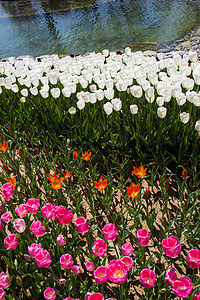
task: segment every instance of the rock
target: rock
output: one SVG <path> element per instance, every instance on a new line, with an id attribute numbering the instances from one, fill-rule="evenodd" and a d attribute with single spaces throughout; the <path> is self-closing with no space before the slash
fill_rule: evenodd
<path id="1" fill-rule="evenodd" d="M 191 46 L 191 41 L 189 40 L 186 41 L 180 44 L 181 47 L 186 47 L 184 48 L 188 47 L 187 48 Z"/>
<path id="2" fill-rule="evenodd" d="M 147 50 L 143 52 L 143 55 L 146 56 L 155 56 L 158 54 L 154 51 L 150 50 Z"/>
<path id="3" fill-rule="evenodd" d="M 159 49 L 158 52 L 166 53 L 171 52 L 171 51 L 170 47 L 169 49 L 165 48 L 163 49 Z"/>

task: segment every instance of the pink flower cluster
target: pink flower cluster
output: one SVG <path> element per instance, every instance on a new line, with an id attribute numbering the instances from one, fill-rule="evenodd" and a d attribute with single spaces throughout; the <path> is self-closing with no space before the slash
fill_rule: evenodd
<path id="1" fill-rule="evenodd" d="M 169 267 L 166 274 L 165 278 L 165 282 L 167 285 L 172 287 L 172 290 L 176 296 L 184 298 L 187 298 L 188 296 L 191 292 L 193 288 L 192 282 L 190 278 L 188 277 L 182 277 L 179 279 L 178 279 L 174 269 L 173 267 Z"/>
<path id="2" fill-rule="evenodd" d="M 39 267 L 46 267 L 46 268 L 50 266 L 51 262 L 51 258 L 49 252 L 47 250 L 43 250 L 41 246 L 41 244 L 33 244 L 29 246 L 28 247 L 28 252 L 31 257 L 36 259 L 35 260 L 36 262 Z"/>

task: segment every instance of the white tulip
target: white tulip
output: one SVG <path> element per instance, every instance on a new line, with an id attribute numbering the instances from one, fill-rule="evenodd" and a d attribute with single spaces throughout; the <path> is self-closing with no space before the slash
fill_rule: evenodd
<path id="1" fill-rule="evenodd" d="M 86 103 L 89 103 L 90 101 L 90 93 L 88 92 L 83 92 L 82 96 L 82 100 Z"/>
<path id="2" fill-rule="evenodd" d="M 184 66 L 179 68 L 179 72 L 183 75 L 188 76 L 190 76 L 191 72 L 191 67 L 188 66 Z"/>
<path id="3" fill-rule="evenodd" d="M 62 89 L 62 93 L 64 97 L 70 97 L 71 95 L 71 91 L 70 87 L 66 87 Z"/>
<path id="4" fill-rule="evenodd" d="M 193 76 L 194 80 L 197 85 L 200 85 L 200 70 L 198 69 L 199 70 L 194 70 L 193 72 Z"/>
<path id="5" fill-rule="evenodd" d="M 97 99 L 98 100 L 100 101 L 104 99 L 104 91 L 100 89 L 96 91 L 95 92 Z"/>
<path id="6" fill-rule="evenodd" d="M 59 98 L 60 94 L 60 89 L 58 88 L 52 88 L 51 90 L 51 94 L 53 98 Z"/>
<path id="7" fill-rule="evenodd" d="M 104 94 L 107 99 L 109 100 L 113 99 L 114 95 L 114 89 L 110 89 L 112 88 L 105 90 L 104 89 Z"/>
<path id="8" fill-rule="evenodd" d="M 178 95 L 182 93 L 182 91 L 181 86 L 177 86 L 179 87 L 172 87 L 171 90 L 172 97 L 176 98 L 176 97 L 180 96 Z"/>
<path id="9" fill-rule="evenodd" d="M 171 93 L 169 94 L 167 96 L 167 93 L 164 97 L 164 101 L 166 102 L 170 102 L 172 96 Z"/>
<path id="10" fill-rule="evenodd" d="M 25 97 L 21 97 L 20 100 L 23 104 L 24 103 L 26 102 L 26 98 Z"/>
<path id="11" fill-rule="evenodd" d="M 48 75 L 50 83 L 54 85 L 58 84 L 57 83 L 57 78 L 58 80 L 57 75 L 58 74 L 49 74 L 49 77 Z"/>
<path id="12" fill-rule="evenodd" d="M 72 106 L 72 107 L 69 108 L 68 112 L 72 115 L 76 114 L 76 108 Z"/>
<path id="13" fill-rule="evenodd" d="M 20 77 L 17 79 L 20 85 L 24 85 L 24 79 L 21 77 Z"/>
<path id="14" fill-rule="evenodd" d="M 104 110 L 108 116 L 109 115 L 112 113 L 113 109 L 113 105 L 109 102 L 105 103 L 103 106 Z"/>
<path id="15" fill-rule="evenodd" d="M 131 48 L 127 47 L 125 49 L 125 54 L 128 56 L 132 55 L 131 54 Z"/>
<path id="16" fill-rule="evenodd" d="M 49 95 L 49 91 L 45 89 L 42 89 L 41 88 L 40 93 L 43 98 L 47 98 Z"/>
<path id="17" fill-rule="evenodd" d="M 33 87 L 32 86 L 29 90 L 31 94 L 35 96 L 38 95 L 38 90 L 36 86 Z"/>
<path id="18" fill-rule="evenodd" d="M 83 100 L 79 100 L 78 102 L 77 100 L 77 106 L 79 110 L 82 110 L 85 106 L 85 102 Z"/>
<path id="19" fill-rule="evenodd" d="M 199 95 L 194 91 L 187 91 L 186 94 L 186 99 L 191 103 L 195 103 L 193 102 L 198 101 L 199 97 Z"/>
<path id="20" fill-rule="evenodd" d="M 180 113 L 180 120 L 185 124 L 189 121 L 190 117 L 189 113 L 185 112 L 181 112 L 183 113 Z"/>
<path id="21" fill-rule="evenodd" d="M 88 83 L 89 82 L 82 77 L 79 79 L 79 82 L 84 90 L 86 87 L 87 89 Z"/>
<path id="22" fill-rule="evenodd" d="M 177 66 L 173 63 L 172 63 L 168 65 L 167 68 L 167 72 L 169 76 L 170 76 L 176 72 L 177 70 Z"/>
<path id="23" fill-rule="evenodd" d="M 30 88 L 31 86 L 31 80 L 29 76 L 27 76 L 24 80 L 24 85 L 26 85 L 26 87 Z"/>
<path id="24" fill-rule="evenodd" d="M 113 89 L 114 84 L 113 79 L 107 79 L 109 80 L 105 80 L 105 85 L 107 89 L 112 88 Z"/>
<path id="25" fill-rule="evenodd" d="M 109 53 L 109 50 L 105 49 L 102 51 L 102 54 L 106 57 L 108 57 Z"/>
<path id="26" fill-rule="evenodd" d="M 196 107 L 200 107 L 200 98 L 198 97 L 193 103 Z"/>
<path id="27" fill-rule="evenodd" d="M 48 85 L 48 78 L 46 77 L 41 77 L 41 79 L 40 80 L 43 85 Z"/>
<path id="28" fill-rule="evenodd" d="M 99 88 L 100 89 L 104 89 L 105 85 L 105 80 L 99 80 L 97 83 L 97 84 Z"/>
<path id="29" fill-rule="evenodd" d="M 179 93 L 181 94 L 177 95 L 176 100 L 179 106 L 181 106 L 185 104 L 186 102 L 186 97 L 184 93 Z"/>
<path id="30" fill-rule="evenodd" d="M 189 51 L 188 54 L 189 60 L 192 62 L 196 62 L 198 58 L 198 56 L 196 52 Z"/>
<path id="31" fill-rule="evenodd" d="M 91 93 L 90 96 L 90 103 L 94 104 L 95 102 L 96 104 L 97 98 L 95 93 Z"/>
<path id="32" fill-rule="evenodd" d="M 165 101 L 163 97 L 157 97 L 156 101 L 158 106 L 163 106 Z"/>
<path id="33" fill-rule="evenodd" d="M 19 88 L 17 84 L 13 84 L 12 86 L 11 84 L 11 90 L 15 93 L 17 93 L 19 90 Z"/>
<path id="34" fill-rule="evenodd" d="M 158 76 L 161 81 L 165 81 L 166 79 L 167 77 L 168 79 L 167 73 L 163 72 L 159 72 Z"/>
<path id="35" fill-rule="evenodd" d="M 92 85 L 90 85 L 90 90 L 91 92 L 95 92 L 97 90 L 97 86 L 94 84 Z"/>
<path id="36" fill-rule="evenodd" d="M 141 98 L 143 94 L 143 91 L 141 87 L 142 86 L 134 85 L 130 87 L 130 91 L 133 96 L 133 97 L 140 98 Z"/>
<path id="37" fill-rule="evenodd" d="M 22 96 L 27 97 L 28 95 L 28 90 L 26 89 L 22 89 L 21 92 Z"/>
<path id="38" fill-rule="evenodd" d="M 199 120 L 198 121 L 197 120 L 195 124 L 195 128 L 199 133 L 200 131 L 200 120 Z"/>
<path id="39" fill-rule="evenodd" d="M 115 111 L 120 111 L 122 107 L 122 103 L 121 99 L 117 98 L 115 98 L 111 100 L 111 104 L 112 104 Z"/>
<path id="40" fill-rule="evenodd" d="M 37 87 L 39 84 L 39 80 L 38 76 L 33 76 L 31 79 L 32 84 Z"/>
<path id="41" fill-rule="evenodd" d="M 154 96 L 154 88 L 152 87 L 150 87 L 145 90 L 145 95 L 149 98 L 153 98 Z"/>
<path id="42" fill-rule="evenodd" d="M 137 114 L 138 112 L 138 107 L 135 103 L 134 105 L 130 105 L 130 110 L 132 114 Z"/>
<path id="43" fill-rule="evenodd" d="M 0 86 L 0 95 L 2 92 L 2 88 Z"/>
<path id="44" fill-rule="evenodd" d="M 148 73 L 148 78 L 152 85 L 154 85 L 158 83 L 158 75 L 155 73 L 150 73 L 149 75 Z"/>
<path id="45" fill-rule="evenodd" d="M 163 107 L 159 107 L 157 110 L 157 113 L 158 117 L 162 119 L 166 116 L 167 112 L 167 108 Z"/>
<path id="46" fill-rule="evenodd" d="M 189 78 L 186 78 L 182 80 L 182 84 L 183 88 L 187 89 L 188 90 L 192 90 L 194 86 L 194 80 Z"/>

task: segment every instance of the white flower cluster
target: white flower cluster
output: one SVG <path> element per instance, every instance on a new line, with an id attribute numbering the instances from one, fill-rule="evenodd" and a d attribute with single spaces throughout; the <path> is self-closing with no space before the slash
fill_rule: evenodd
<path id="1" fill-rule="evenodd" d="M 165 118 L 167 111 L 167 104 L 172 99 L 181 107 L 190 102 L 196 107 L 200 107 L 200 92 L 193 90 L 200 82 L 200 62 L 195 52 L 190 52 L 182 54 L 175 52 L 168 55 L 161 53 L 151 56 L 146 55 L 140 51 L 133 53 L 130 48 L 126 48 L 124 53 L 120 55 L 116 53 L 105 50 L 101 53 L 91 53 L 85 56 L 79 56 L 75 57 L 67 56 L 60 58 L 56 55 L 48 55 L 38 58 L 34 58 L 27 56 L 15 58 L 11 57 L 0 62 L 0 94 L 3 87 L 15 93 L 21 93 L 21 102 L 25 102 L 29 94 L 35 96 L 39 95 L 44 98 L 51 96 L 56 99 L 62 96 L 68 98 L 75 93 L 77 101 L 68 111 L 71 115 L 76 114 L 77 109 L 82 110 L 89 103 L 95 104 L 98 101 L 107 100 L 103 107 L 107 115 L 111 114 L 113 110 L 120 111 L 123 109 L 123 101 L 119 99 L 118 94 L 126 92 L 132 96 L 132 104 L 129 104 L 131 114 L 137 114 L 139 110 L 137 103 L 143 99 L 150 104 L 156 100 L 157 108 L 157 114 L 160 119 Z M 190 116 L 189 112 L 180 112 L 180 120 L 185 124 L 189 122 Z M 82 87 L 83 91 L 77 92 L 77 85 Z"/>

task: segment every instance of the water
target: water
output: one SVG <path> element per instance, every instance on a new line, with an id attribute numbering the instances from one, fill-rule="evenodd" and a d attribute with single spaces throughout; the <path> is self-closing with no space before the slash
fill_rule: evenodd
<path id="1" fill-rule="evenodd" d="M 81 1 L 79 0 L 53 0 L 41 0 L 33 0 L 29 1 L 21 0 L 19 1 L 0 1 L 0 57 L 17 56 L 24 55 L 39 56 L 45 54 L 82 54 L 93 51 L 98 52 L 106 48 L 112 51 L 121 50 L 127 45 L 132 45 L 136 50 L 148 48 L 157 49 L 168 43 L 180 38 L 200 24 L 200 6 L 198 2 L 182 0 L 88 0 Z"/>

